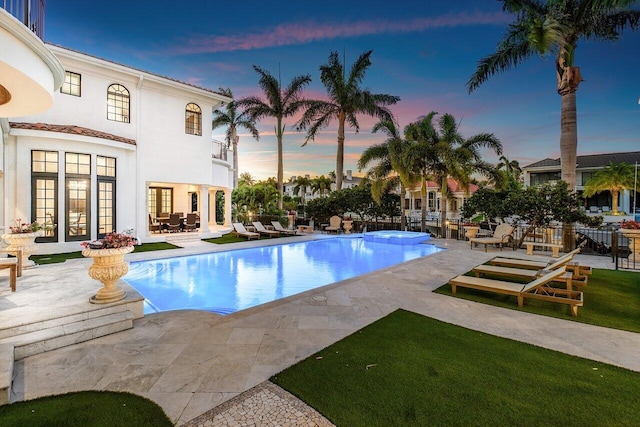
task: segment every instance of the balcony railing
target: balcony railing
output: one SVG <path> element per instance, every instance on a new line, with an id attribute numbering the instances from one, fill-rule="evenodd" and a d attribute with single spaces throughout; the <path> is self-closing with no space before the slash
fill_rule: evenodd
<path id="1" fill-rule="evenodd" d="M 216 140 L 212 140 L 212 154 L 213 158 L 222 160 L 227 161 L 228 159 L 228 151 L 227 144 L 224 142 Z"/>
<path id="2" fill-rule="evenodd" d="M 44 39 L 45 9 L 46 0 L 0 0 L 3 9 L 20 21 L 37 35 L 40 39 Z"/>

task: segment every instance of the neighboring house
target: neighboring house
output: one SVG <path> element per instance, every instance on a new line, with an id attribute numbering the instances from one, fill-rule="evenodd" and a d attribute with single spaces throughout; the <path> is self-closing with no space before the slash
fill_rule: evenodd
<path id="1" fill-rule="evenodd" d="M 640 151 L 633 152 L 611 153 L 577 156 L 576 175 L 576 192 L 582 192 L 585 184 L 597 171 L 605 169 L 610 163 L 618 164 L 624 162 L 633 165 L 640 162 Z M 524 186 L 537 185 L 561 180 L 561 170 L 560 159 L 551 159 L 547 158 L 529 165 L 522 168 L 524 176 Z M 585 199 L 585 207 L 589 213 L 603 213 L 611 210 L 611 193 L 604 192 Z M 632 190 L 621 192 L 619 199 L 619 211 L 631 212 L 634 199 Z M 640 197 L 640 193 L 636 193 L 636 197 Z"/>
<path id="2" fill-rule="evenodd" d="M 458 182 L 451 178 L 448 178 L 448 183 L 449 197 L 447 209 L 447 217 L 451 219 L 460 219 L 460 209 L 464 203 L 471 195 L 477 191 L 479 187 L 471 183 L 466 191 Z M 408 190 L 405 195 L 405 214 L 413 219 L 417 219 L 421 218 L 421 207 L 422 202 L 421 195 L 421 184 Z M 442 195 L 437 184 L 431 181 L 427 181 L 427 215 L 431 218 L 439 218 L 440 214 L 442 199 Z"/>
<path id="3" fill-rule="evenodd" d="M 136 236 L 144 242 L 165 240 L 165 234 L 149 232 L 149 217 L 163 216 L 173 212 L 200 213 L 200 237 L 213 236 L 230 229 L 231 207 L 232 167 L 220 145 L 212 140 L 212 111 L 229 98 L 210 90 L 53 45 L 46 45 L 66 70 L 61 88 L 53 94 L 53 107 L 45 112 L 2 121 L 2 152 L 4 169 L 0 181 L 4 202 L 1 213 L 2 224 L 7 228 L 16 218 L 56 225 L 55 230 L 39 239 L 38 252 L 51 253 L 79 250 L 79 242 L 96 239 L 108 232 L 133 229 Z M 215 194 L 219 191 L 225 194 L 225 226 L 216 226 Z"/>
<path id="4" fill-rule="evenodd" d="M 346 174 L 344 177 L 342 184 L 344 189 L 357 187 L 361 182 L 363 178 L 359 177 L 353 176 L 352 170 L 346 170 Z M 295 197 L 294 189 L 296 185 L 296 176 L 292 176 L 289 181 L 284 183 L 283 193 L 291 197 Z M 312 193 L 311 187 L 307 187 L 305 195 L 305 200 L 307 203 L 311 200 L 318 198 L 323 197 L 319 192 Z M 331 191 L 335 191 L 335 182 L 331 184 Z M 329 190 L 324 195 L 325 197 L 329 195 Z M 302 197 L 300 191 L 297 196 Z M 304 177 L 309 178 L 308 174 Z"/>

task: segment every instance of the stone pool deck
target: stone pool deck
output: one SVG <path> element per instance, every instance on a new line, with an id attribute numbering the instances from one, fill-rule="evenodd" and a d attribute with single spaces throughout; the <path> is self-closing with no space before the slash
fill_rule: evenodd
<path id="1" fill-rule="evenodd" d="M 431 291 L 456 276 L 500 253 L 496 250 L 470 250 L 468 243 L 435 239 L 433 243 L 448 249 L 431 256 L 381 270 L 227 316 L 197 311 L 180 311 L 152 314 L 135 321 L 133 329 L 23 359 L 15 363 L 12 401 L 85 389 L 129 391 L 156 400 L 177 425 L 234 425 L 229 410 L 236 415 L 245 403 L 253 408 L 260 401 L 278 407 L 289 401 L 297 413 L 296 401 L 280 396 L 264 383 L 272 375 L 399 308 L 409 310 L 461 326 L 640 371 L 640 334 L 604 328 L 489 306 L 436 294 Z M 49 298 L 63 304 L 66 297 L 87 300 L 97 288 L 85 276 L 90 260 L 73 260 L 65 263 L 28 269 L 18 281 L 18 291 L 13 295 L 8 290 L 8 278 L 0 279 L 0 312 L 30 298 Z M 127 255 L 128 260 L 158 258 L 327 237 L 315 235 L 219 246 L 201 242 L 189 244 L 184 249 Z M 609 257 L 577 256 L 578 261 L 599 268 L 613 268 Z M 323 425 L 322 419 L 316 423 L 312 414 L 306 425 Z M 262 425 L 287 425 L 265 419 Z M 263 414 L 275 414 L 262 406 Z M 305 425 L 300 419 L 294 425 Z"/>

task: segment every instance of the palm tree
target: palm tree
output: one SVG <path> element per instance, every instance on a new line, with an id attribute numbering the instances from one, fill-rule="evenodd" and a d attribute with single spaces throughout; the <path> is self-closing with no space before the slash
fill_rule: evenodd
<path id="1" fill-rule="evenodd" d="M 233 101 L 227 104 L 224 111 L 217 109 L 213 111 L 214 117 L 212 123 L 212 130 L 219 128 L 217 127 L 227 126 L 226 137 L 227 147 L 232 146 L 234 154 L 233 159 L 233 167 L 234 171 L 233 184 L 233 188 L 238 188 L 238 148 L 239 136 L 237 132 L 239 128 L 246 128 L 256 140 L 259 140 L 259 133 L 255 125 L 255 120 L 251 118 L 246 111 L 238 112 L 236 103 Z M 230 98 L 234 98 L 230 88 L 219 88 L 219 91 L 224 95 Z"/>
<path id="2" fill-rule="evenodd" d="M 331 185 L 333 181 L 331 178 L 322 175 L 312 179 L 311 186 L 312 194 L 319 192 L 321 197 L 325 197 L 327 193 L 331 192 Z"/>
<path id="3" fill-rule="evenodd" d="M 372 182 L 371 186 L 372 196 L 376 202 L 380 203 L 383 195 L 393 188 L 400 186 L 401 206 L 401 230 L 406 229 L 406 218 L 403 203 L 407 187 L 413 184 L 418 178 L 403 163 L 402 153 L 407 143 L 400 135 L 396 124 L 392 121 L 383 120 L 374 125 L 371 133 L 384 132 L 387 138 L 383 143 L 370 146 L 363 152 L 358 162 L 360 172 L 373 162 L 376 164 L 368 170 L 366 177 Z"/>
<path id="4" fill-rule="evenodd" d="M 497 168 L 500 170 L 504 169 L 508 176 L 509 176 L 518 182 L 520 181 L 522 170 L 518 161 L 514 160 L 510 161 L 506 156 L 500 156 L 500 161 L 497 165 Z"/>
<path id="5" fill-rule="evenodd" d="M 481 133 L 465 139 L 459 132 L 457 123 L 452 115 L 445 114 L 439 118 L 437 130 L 432 121 L 438 113 L 432 112 L 422 119 L 407 126 L 405 130 L 405 137 L 410 143 L 404 153 L 406 165 L 411 165 L 411 169 L 420 173 L 422 180 L 422 231 L 426 231 L 426 181 L 431 178 L 435 181 L 441 194 L 441 235 L 446 235 L 446 220 L 449 195 L 448 178 L 452 178 L 457 181 L 462 188 L 468 188 L 473 173 L 491 177 L 495 174 L 495 168 L 489 163 L 482 160 L 479 152 L 480 148 L 489 148 L 501 156 L 502 148 L 500 140 L 490 133 Z"/>
<path id="6" fill-rule="evenodd" d="M 610 163 L 605 169 L 597 172 L 586 182 L 582 196 L 589 197 L 604 191 L 609 191 L 612 196 L 612 215 L 618 215 L 618 206 L 619 192 L 628 189 L 634 188 L 634 180 L 635 166 L 624 162 L 617 164 Z"/>
<path id="7" fill-rule="evenodd" d="M 345 122 L 357 132 L 359 131 L 358 114 L 365 114 L 383 120 L 393 120 L 393 116 L 387 106 L 392 105 L 399 101 L 399 97 L 383 94 L 374 94 L 367 90 L 363 90 L 360 86 L 371 63 L 370 58 L 372 51 L 364 52 L 352 66 L 347 78 L 345 80 L 345 71 L 343 65 L 339 60 L 338 52 L 330 52 L 327 64 L 320 66 L 321 80 L 327 91 L 329 101 L 317 100 L 309 101 L 305 111 L 297 126 L 297 130 L 307 130 L 305 145 L 310 140 L 314 140 L 320 130 L 327 127 L 331 121 L 338 120 L 336 175 L 336 191 L 342 188 L 344 160 Z"/>
<path id="8" fill-rule="evenodd" d="M 575 191 L 575 169 L 577 154 L 577 131 L 576 92 L 582 79 L 580 69 L 575 64 L 575 52 L 579 40 L 591 40 L 610 41 L 618 39 L 622 30 L 626 28 L 637 29 L 640 25 L 640 11 L 624 9 L 638 0 L 502 0 L 504 11 L 516 14 L 516 21 L 508 26 L 506 32 L 495 53 L 480 60 L 477 69 L 467 83 L 469 93 L 475 90 L 490 77 L 520 64 L 536 54 L 552 54 L 555 58 L 555 67 L 557 82 L 556 90 L 561 97 L 561 131 L 560 142 L 562 179 L 567 182 L 571 191 Z"/>
<path id="9" fill-rule="evenodd" d="M 277 138 L 278 160 L 277 183 L 277 190 L 279 195 L 278 204 L 278 209 L 282 209 L 283 181 L 283 137 L 285 126 L 282 119 L 293 116 L 307 102 L 301 97 L 303 88 L 311 82 L 311 75 L 302 75 L 294 77 L 286 88 L 282 89 L 280 81 L 273 76 L 267 71 L 254 65 L 254 70 L 260 75 L 259 84 L 263 91 L 267 101 L 255 96 L 250 96 L 237 101 L 238 105 L 244 107 L 252 119 L 257 121 L 265 117 L 272 117 L 276 119 L 275 133 Z"/>
<path id="10" fill-rule="evenodd" d="M 240 175 L 238 184 L 240 185 L 247 184 L 245 185 L 253 186 L 256 182 L 252 175 L 248 172 L 244 172 Z"/>
<path id="11" fill-rule="evenodd" d="M 293 192 L 296 196 L 302 191 L 301 199 L 303 207 L 306 205 L 305 200 L 306 202 L 306 194 L 307 188 L 311 188 L 312 182 L 310 178 L 306 176 L 298 176 L 295 181 L 295 186 L 294 184 Z"/>

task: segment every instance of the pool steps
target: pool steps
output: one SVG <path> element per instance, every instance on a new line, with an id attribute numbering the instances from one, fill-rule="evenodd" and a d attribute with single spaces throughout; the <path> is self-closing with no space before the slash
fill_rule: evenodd
<path id="1" fill-rule="evenodd" d="M 123 300 L 112 304 L 100 305 L 87 304 L 87 305 L 66 307 L 54 313 L 43 312 L 28 322 L 22 324 L 18 319 L 11 325 L 5 326 L 0 329 L 0 405 L 10 403 L 14 361 L 20 360 L 26 357 L 133 328 L 133 320 L 143 317 L 143 299 L 136 291 Z"/>

